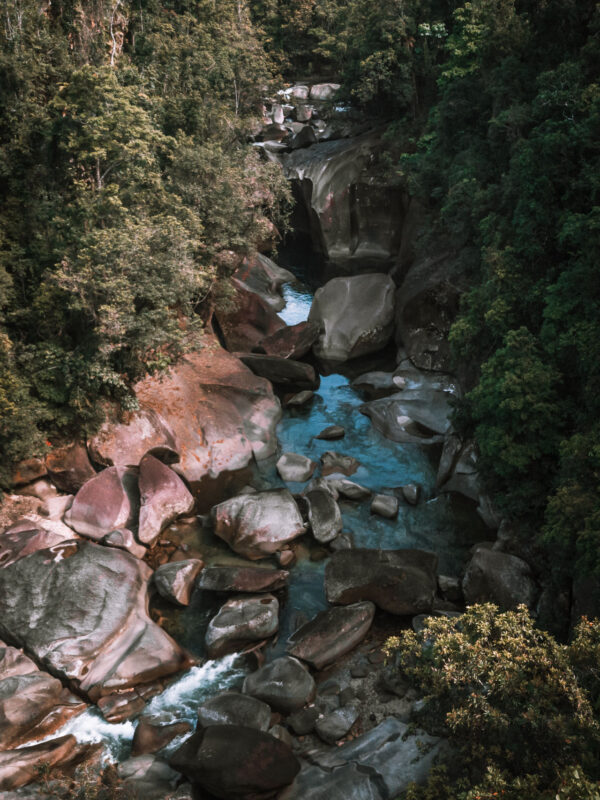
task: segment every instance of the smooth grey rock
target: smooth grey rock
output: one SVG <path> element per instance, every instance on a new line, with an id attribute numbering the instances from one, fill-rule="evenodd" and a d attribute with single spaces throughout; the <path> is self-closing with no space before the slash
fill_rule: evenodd
<path id="1" fill-rule="evenodd" d="M 231 691 L 218 694 L 205 702 L 198 708 L 198 718 L 200 727 L 207 727 L 213 725 L 232 725 L 248 727 L 263 731 L 269 731 L 271 716 L 271 710 L 269 706 L 257 699 L 246 694 Z"/>
<path id="2" fill-rule="evenodd" d="M 198 581 L 198 587 L 205 591 L 256 593 L 273 591 L 283 588 L 287 583 L 289 576 L 289 572 L 270 568 L 237 566 L 216 566 L 206 567 L 202 572 Z"/>
<path id="3" fill-rule="evenodd" d="M 339 507 L 330 493 L 324 489 L 314 489 L 304 494 L 308 505 L 308 519 L 314 538 L 321 543 L 328 543 L 338 536 L 342 530 L 342 518 Z"/>
<path id="4" fill-rule="evenodd" d="M 185 606 L 189 605 L 195 581 L 203 566 L 203 562 L 198 559 L 190 559 L 168 563 L 158 567 L 153 576 L 154 584 L 160 595 L 165 599 L 178 605 Z"/>
<path id="5" fill-rule="evenodd" d="M 402 494 L 406 502 L 413 506 L 418 504 L 419 499 L 421 491 L 420 487 L 416 484 L 412 483 L 401 487 Z"/>
<path id="6" fill-rule="evenodd" d="M 370 509 L 372 514 L 376 514 L 388 519 L 394 519 L 397 517 L 399 509 L 399 502 L 397 497 L 389 495 L 378 494 L 373 497 Z"/>
<path id="7" fill-rule="evenodd" d="M 275 710 L 288 714 L 303 707 L 314 697 L 316 688 L 314 680 L 305 667 L 297 659 L 287 656 L 276 659 L 246 677 L 243 686 L 243 692 L 259 699 L 267 703 Z"/>
<path id="8" fill-rule="evenodd" d="M 298 710 L 288 717 L 287 722 L 297 736 L 303 736 L 309 734 L 314 730 L 316 722 L 320 714 L 319 709 L 314 705 Z"/>
<path id="9" fill-rule="evenodd" d="M 253 495 L 243 495 L 232 498 L 216 506 L 212 511 L 215 527 L 215 534 L 226 541 L 234 551 L 252 560 L 263 558 L 283 549 L 287 544 L 305 532 L 305 527 L 299 510 L 290 492 L 286 489 L 258 492 Z"/>
<path id="10" fill-rule="evenodd" d="M 315 729 L 320 738 L 328 744 L 333 744 L 347 734 L 358 719 L 359 715 L 358 709 L 350 705 L 336 710 L 318 719 L 315 726 Z"/>
<path id="11" fill-rule="evenodd" d="M 349 500 L 360 501 L 368 499 L 372 493 L 369 489 L 349 480 L 343 479 L 334 479 L 332 478 L 327 481 L 341 496 Z"/>
<path id="12" fill-rule="evenodd" d="M 163 530 L 178 517 L 190 514 L 194 507 L 195 502 L 193 497 L 180 477 L 170 468 L 152 455 L 148 453 L 142 459 L 139 466 L 139 485 L 141 504 L 139 516 L 138 539 L 145 544 L 152 545 L 158 538 Z"/>
<path id="13" fill-rule="evenodd" d="M 273 355 L 266 355 L 255 353 L 241 353 L 239 358 L 253 373 L 278 385 L 297 387 L 301 389 L 313 390 L 319 387 L 319 378 L 312 366 L 304 362 Z"/>
<path id="14" fill-rule="evenodd" d="M 347 606 L 331 608 L 318 614 L 310 621 L 295 631 L 289 639 L 287 650 L 289 654 L 308 663 L 316 669 L 320 670 L 336 661 L 351 650 L 365 637 L 371 626 L 375 612 L 375 606 L 372 602 L 366 601 Z"/>
<path id="15" fill-rule="evenodd" d="M 336 473 L 342 473 L 349 476 L 356 472 L 360 465 L 358 460 L 351 456 L 333 451 L 326 451 L 321 455 L 322 471 L 323 476 Z"/>
<path id="16" fill-rule="evenodd" d="M 318 323 L 322 333 L 313 348 L 318 357 L 331 362 L 341 362 L 377 351 L 386 345 L 393 333 L 394 301 L 395 287 L 391 277 L 381 274 L 368 274 L 348 277 L 334 278 L 316 291 L 309 315 L 309 320 Z"/>
<path id="17" fill-rule="evenodd" d="M 431 610 L 437 587 L 437 556 L 430 552 L 412 549 L 398 550 L 374 550 L 359 548 L 334 552 L 325 568 L 325 586 L 328 601 L 332 603 L 348 604 L 369 599 L 384 610 L 401 615 L 413 615 Z"/>
<path id="18" fill-rule="evenodd" d="M 280 789 L 292 782 L 300 768 L 300 764 L 286 743 L 262 731 L 247 727 L 228 725 L 214 725 L 199 730 L 178 749 L 171 759 L 172 766 L 187 777 L 192 783 L 218 797 L 230 800 L 274 797 Z"/>
<path id="19" fill-rule="evenodd" d="M 455 461 L 448 479 L 440 488 L 440 492 L 457 492 L 468 498 L 478 502 L 481 494 L 481 484 L 479 478 L 475 445 L 471 443 L 463 447 L 459 457 Z"/>
<path id="20" fill-rule="evenodd" d="M 322 430 L 320 433 L 315 436 L 316 439 L 325 440 L 337 440 L 343 438 L 345 435 L 345 430 L 342 426 L 338 425 L 331 425 Z"/>
<path id="21" fill-rule="evenodd" d="M 303 406 L 314 398 L 315 394 L 313 390 L 304 390 L 295 394 L 284 403 L 285 406 L 293 407 L 298 406 Z"/>
<path id="22" fill-rule="evenodd" d="M 164 761 L 151 754 L 145 754 L 128 758 L 117 765 L 117 773 L 126 788 L 131 788 L 136 792 L 137 796 L 142 797 L 146 800 L 164 800 L 165 794 L 174 789 L 179 779 L 179 774 L 175 771 Z"/>
<path id="23" fill-rule="evenodd" d="M 374 426 L 388 438 L 399 443 L 414 443 L 426 446 L 440 444 L 451 429 L 450 415 L 452 410 L 450 404 L 453 394 L 445 389 L 428 389 L 407 389 L 391 396 L 363 404 L 358 410 L 371 419 Z"/>
<path id="24" fill-rule="evenodd" d="M 279 603 L 272 594 L 257 595 L 231 599 L 224 604 L 216 615 L 209 623 L 205 638 L 210 658 L 217 658 L 240 649 L 252 642 L 257 642 L 268 638 L 277 632 L 279 624 Z"/>
<path id="25" fill-rule="evenodd" d="M 466 605 L 485 602 L 494 602 L 503 609 L 511 609 L 522 603 L 532 608 L 537 591 L 535 583 L 531 575 L 531 570 L 528 564 L 518 557 L 497 551 L 480 548 L 475 553 L 467 567 L 462 584 Z"/>
<path id="26" fill-rule="evenodd" d="M 152 573 L 147 565 L 125 552 L 86 541 L 68 541 L 27 554 L 0 569 L 0 636 L 17 643 L 50 671 L 95 700 L 101 695 L 128 688 L 176 672 L 186 664 L 186 658 L 177 644 L 147 615 L 147 583 Z M 18 539 L 12 543 L 18 557 Z"/>
<path id="27" fill-rule="evenodd" d="M 65 522 L 77 532 L 89 538 L 100 541 L 107 533 L 120 528 L 137 529 L 139 505 L 138 475 L 136 470 L 122 467 L 109 467 L 86 482 L 78 492 L 70 508 L 65 515 Z"/>
<path id="28" fill-rule="evenodd" d="M 313 474 L 317 466 L 316 462 L 305 456 L 299 454 L 288 452 L 281 455 L 276 464 L 277 470 L 283 481 L 290 482 L 304 482 L 309 480 Z"/>

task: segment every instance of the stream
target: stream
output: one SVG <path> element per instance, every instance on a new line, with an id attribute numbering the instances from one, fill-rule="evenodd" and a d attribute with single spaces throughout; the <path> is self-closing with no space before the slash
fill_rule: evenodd
<path id="1" fill-rule="evenodd" d="M 370 502 L 339 501 L 345 532 L 351 533 L 355 546 L 387 549 L 415 547 L 435 551 L 439 557 L 441 574 L 459 574 L 470 545 L 485 537 L 485 530 L 472 510 L 460 507 L 450 495 L 435 496 L 436 465 L 425 448 L 412 444 L 397 444 L 385 438 L 358 409 L 367 398 L 351 386 L 351 375 L 334 373 L 321 376 L 321 383 L 312 401 L 301 407 L 285 408 L 278 430 L 281 452 L 289 451 L 305 455 L 317 461 L 324 451 L 333 449 L 357 458 L 361 465 L 351 479 L 379 493 L 414 482 L 422 487 L 422 499 L 416 507 L 401 502 L 398 519 L 390 520 L 370 514 Z M 249 658 L 234 654 L 193 667 L 150 701 L 144 713 L 161 714 L 166 722 L 185 720 L 195 726 L 197 707 L 209 697 L 225 689 L 238 688 L 249 668 Z M 324 589 L 325 551 L 307 536 L 299 541 L 297 564 L 291 568 L 289 585 L 280 612 L 279 636 L 265 650 L 266 659 L 271 659 L 284 653 L 288 636 L 300 625 L 327 607 Z M 201 660 L 205 659 L 204 636 L 209 620 L 217 611 L 223 599 L 210 592 L 196 591 L 189 607 L 178 609 L 165 603 L 160 605 L 163 627 L 184 647 Z M 122 760 L 129 757 L 136 720 L 113 724 L 105 721 L 98 710 L 93 708 L 70 721 L 58 734 L 73 733 L 80 742 L 104 742 L 109 760 Z M 210 531 L 210 527 L 201 516 L 196 523 L 176 523 L 169 528 L 169 537 L 177 542 L 186 543 L 201 553 L 206 564 L 248 564 Z M 313 293 L 302 283 L 284 285 L 286 306 L 279 316 L 289 325 L 307 319 Z M 258 489 L 286 486 L 294 493 L 303 490 L 304 484 L 284 483 L 276 472 L 276 456 L 254 465 L 253 486 Z M 331 424 L 343 425 L 346 437 L 336 442 L 318 440 L 314 436 Z M 182 743 L 180 738 L 170 744 L 171 751 Z"/>

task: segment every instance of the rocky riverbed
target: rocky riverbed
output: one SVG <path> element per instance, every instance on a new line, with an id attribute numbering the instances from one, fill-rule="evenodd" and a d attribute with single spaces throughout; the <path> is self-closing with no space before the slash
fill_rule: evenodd
<path id="1" fill-rule="evenodd" d="M 417 698 L 384 663 L 382 642 L 403 627 L 422 625 L 423 615 L 460 613 L 466 602 L 535 603 L 538 591 L 527 563 L 505 551 L 508 536 L 478 485 L 476 452 L 453 433 L 449 413 L 461 387 L 448 370 L 444 336 L 456 300 L 447 275 L 409 263 L 404 282 L 390 266 L 400 251 L 403 221 L 393 230 L 356 220 L 362 206 L 373 209 L 359 189 L 377 134 L 334 140 L 314 115 L 315 104 L 334 101 L 335 89 L 296 87 L 269 109 L 262 146 L 283 161 L 290 178 L 302 184 L 326 258 L 346 272 L 313 290 L 296 278 L 308 276 L 287 254 L 295 275 L 262 255 L 241 264 L 234 278 L 236 305 L 214 314 L 200 352 L 190 354 L 164 378 L 147 378 L 135 387 L 140 409 L 122 420 L 109 417 L 98 435 L 18 466 L 14 495 L 5 503 L 5 527 L 0 539 L 0 783 L 4 797 L 42 797 L 35 783 L 40 763 L 71 773 L 78 765 L 115 761 L 121 780 L 147 798 L 329 798 L 392 800 L 413 780 L 422 780 L 446 743 L 408 727 Z M 342 153 L 354 163 L 350 173 L 340 160 Z M 303 127 L 291 130 L 286 114 Z"/>

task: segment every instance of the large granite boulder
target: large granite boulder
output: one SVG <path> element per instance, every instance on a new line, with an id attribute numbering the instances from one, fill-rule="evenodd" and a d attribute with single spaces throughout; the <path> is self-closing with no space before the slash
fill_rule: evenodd
<path id="1" fill-rule="evenodd" d="M 108 533 L 116 529 L 136 529 L 138 524 L 139 502 L 138 475 L 136 470 L 122 467 L 111 467 L 104 470 L 86 482 L 76 495 L 72 505 L 65 515 L 65 520 L 69 526 L 79 533 L 98 542 Z"/>
<path id="2" fill-rule="evenodd" d="M 314 680 L 308 671 L 296 658 L 285 656 L 270 662 L 245 678 L 242 691 L 266 703 L 275 710 L 285 714 L 289 714 L 303 707 L 314 698 L 316 688 Z"/>
<path id="3" fill-rule="evenodd" d="M 391 716 L 369 732 L 325 754 L 316 757 L 313 764 L 305 763 L 293 784 L 279 795 L 279 800 L 370 800 L 392 800 L 401 796 L 411 783 L 424 784 L 437 757 L 442 755 L 446 749 L 444 741 L 431 736 L 420 730 L 410 730 L 408 726 Z"/>
<path id="4" fill-rule="evenodd" d="M 431 610 L 437 587 L 437 556 L 433 553 L 416 549 L 394 550 L 357 549 L 336 551 L 327 564 L 325 571 L 325 585 L 328 602 L 346 604 L 369 600 L 382 609 L 398 615 L 414 615 Z"/>
<path id="5" fill-rule="evenodd" d="M 376 428 L 393 441 L 401 443 L 411 443 L 426 446 L 441 444 L 451 430 L 450 416 L 452 409 L 450 402 L 454 397 L 453 393 L 442 388 L 421 388 L 417 389 L 408 389 L 393 395 L 366 403 L 359 407 L 360 412 L 369 417 Z"/>
<path id="6" fill-rule="evenodd" d="M 236 358 L 219 346 L 216 340 L 205 334 L 201 351 L 186 356 L 165 375 L 147 377 L 135 386 L 135 393 L 141 408 L 126 423 L 109 421 L 89 443 L 95 462 L 117 466 L 138 465 L 144 455 L 154 447 L 165 446 L 181 454 L 180 462 L 174 468 L 194 487 L 207 476 L 213 478 L 226 471 L 233 471 L 246 466 L 254 457 L 261 459 L 272 455 L 277 446 L 275 428 L 281 413 L 279 402 L 274 396 L 268 382 L 256 376 Z"/>
<path id="7" fill-rule="evenodd" d="M 281 311 L 285 306 L 285 301 L 281 293 L 281 287 L 285 284 L 296 280 L 291 272 L 281 267 L 266 256 L 260 253 L 253 257 L 244 259 L 243 263 L 236 269 L 233 278 L 248 290 L 257 294 L 276 311 Z"/>
<path id="8" fill-rule="evenodd" d="M 230 352 L 241 351 L 249 351 L 260 343 L 262 339 L 271 335 L 284 328 L 285 324 L 277 314 L 273 306 L 258 294 L 245 288 L 240 282 L 232 277 L 231 282 L 234 294 L 231 302 L 215 311 L 215 318 L 219 326 L 225 345 Z"/>
<path id="9" fill-rule="evenodd" d="M 319 326 L 314 323 L 305 321 L 281 329 L 263 339 L 260 343 L 260 347 L 269 355 L 295 360 L 300 359 L 309 353 L 319 334 Z"/>
<path id="10" fill-rule="evenodd" d="M 462 584 L 465 601 L 467 605 L 486 602 L 496 603 L 501 609 L 511 609 L 522 603 L 532 608 L 537 592 L 529 565 L 523 560 L 510 554 L 479 547 L 473 556 L 466 569 Z"/>
<path id="11" fill-rule="evenodd" d="M 380 133 L 369 133 L 355 138 L 321 142 L 310 147 L 297 149 L 280 157 L 286 177 L 292 181 L 300 201 L 299 206 L 303 213 L 298 215 L 296 228 L 310 236 L 316 252 L 338 269 L 348 273 L 373 268 L 389 268 L 399 248 L 403 211 L 402 190 L 396 186 L 390 186 L 371 168 L 382 145 Z"/>
<path id="12" fill-rule="evenodd" d="M 250 495 L 239 495 L 215 506 L 213 513 L 216 535 L 225 540 L 235 552 L 249 559 L 256 560 L 270 555 L 282 549 L 287 544 L 305 532 L 303 520 L 296 504 L 290 492 L 284 489 L 260 492 Z"/>
<path id="13" fill-rule="evenodd" d="M 140 717 L 137 723 L 132 741 L 131 757 L 155 753 L 163 749 L 179 736 L 187 735 L 192 732 L 192 726 L 186 721 L 173 721 L 169 714 L 157 715 L 148 714 Z"/>
<path id="14" fill-rule="evenodd" d="M 343 521 L 339 507 L 331 493 L 322 488 L 317 488 L 305 493 L 305 499 L 308 505 L 308 519 L 314 538 L 321 543 L 328 543 L 341 533 Z"/>
<path id="15" fill-rule="evenodd" d="M 71 717 L 84 711 L 87 705 L 63 687 L 60 681 L 39 669 L 22 651 L 0 642 L 0 751 L 20 746 L 26 742 L 46 737 L 62 727 Z"/>
<path id="16" fill-rule="evenodd" d="M 171 765 L 186 776 L 193 784 L 224 800 L 261 800 L 273 797 L 284 787 L 292 782 L 301 766 L 288 745 L 265 732 L 249 727 L 226 725 L 214 725 L 199 730 L 172 756 Z"/>
<path id="17" fill-rule="evenodd" d="M 375 612 L 375 606 L 372 602 L 366 601 L 347 606 L 334 607 L 320 613 L 309 622 L 299 628 L 288 640 L 287 652 L 292 656 L 307 662 L 316 669 L 320 670 L 336 661 L 351 650 L 365 637 L 371 626 Z"/>
<path id="18" fill-rule="evenodd" d="M 279 356 L 256 353 L 245 353 L 240 355 L 241 361 L 258 376 L 266 379 L 275 384 L 300 388 L 311 389 L 318 388 L 320 380 L 313 367 L 309 364 L 289 358 L 283 358 Z"/>
<path id="19" fill-rule="evenodd" d="M 271 710 L 269 706 L 257 699 L 246 694 L 231 691 L 219 694 L 211 698 L 201 705 L 198 710 L 198 722 L 200 727 L 204 728 L 213 725 L 228 725 L 248 727 L 267 732 L 271 721 Z"/>
<path id="20" fill-rule="evenodd" d="M 237 566 L 211 566 L 204 569 L 198 581 L 198 587 L 205 591 L 258 593 L 274 591 L 286 587 L 290 572 L 283 570 L 277 570 L 269 568 Z"/>
<path id="21" fill-rule="evenodd" d="M 335 278 L 316 291 L 309 315 L 309 321 L 319 325 L 321 334 L 313 347 L 316 356 L 330 362 L 341 362 L 378 351 L 387 344 L 393 332 L 395 284 L 388 275 L 377 273 Z"/>
<path id="22" fill-rule="evenodd" d="M 38 779 L 40 768 L 44 767 L 56 770 L 72 768 L 90 758 L 102 745 L 79 744 L 74 735 L 66 735 L 45 742 L 17 749 L 0 752 L 0 790 L 6 791 L 24 786 Z"/>
<path id="23" fill-rule="evenodd" d="M 59 490 L 69 493 L 75 493 L 91 478 L 96 474 L 92 466 L 86 448 L 77 442 L 66 446 L 54 448 L 46 455 L 45 462 L 48 474 L 52 482 Z"/>
<path id="24" fill-rule="evenodd" d="M 209 657 L 213 659 L 244 648 L 249 644 L 262 641 L 272 636 L 277 632 L 279 624 L 279 605 L 277 600 L 272 594 L 263 594 L 256 596 L 246 596 L 228 600 L 221 608 L 215 617 L 209 623 L 205 637 Z"/>
<path id="25" fill-rule="evenodd" d="M 152 574 L 150 568 L 126 552 L 85 541 L 67 541 L 29 553 L 19 552 L 19 540 L 12 544 L 18 559 L 0 568 L 0 636 L 24 648 L 41 665 L 92 699 L 172 674 L 188 664 L 185 655 L 172 639 L 149 618 L 147 611 L 147 583 Z"/>
<path id="26" fill-rule="evenodd" d="M 178 605 L 185 606 L 189 605 L 197 576 L 203 568 L 203 562 L 199 559 L 187 559 L 179 561 L 171 562 L 158 567 L 153 576 L 154 585 L 160 595 L 165 599 Z"/>
<path id="27" fill-rule="evenodd" d="M 139 466 L 139 487 L 141 502 L 139 517 L 138 539 L 145 544 L 152 545 L 167 526 L 178 517 L 191 513 L 194 506 L 194 499 L 182 480 L 174 471 L 151 454 L 147 453 L 142 459 Z"/>

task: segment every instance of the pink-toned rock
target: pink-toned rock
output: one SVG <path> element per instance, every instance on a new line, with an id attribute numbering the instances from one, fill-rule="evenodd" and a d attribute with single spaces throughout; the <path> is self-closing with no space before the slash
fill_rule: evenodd
<path id="1" fill-rule="evenodd" d="M 138 538 L 141 542 L 151 545 L 168 525 L 178 517 L 191 513 L 194 506 L 194 499 L 182 480 L 174 471 L 150 454 L 146 454 L 141 460 L 139 470 L 139 486 L 141 502 L 139 519 Z"/>
<path id="2" fill-rule="evenodd" d="M 57 545 L 71 538 L 52 531 L 44 530 L 28 519 L 24 519 L 5 531 L 0 537 L 0 568 L 8 566 L 20 558 L 40 550 Z"/>
<path id="3" fill-rule="evenodd" d="M 45 476 L 47 472 L 43 459 L 34 457 L 22 461 L 17 464 L 14 470 L 12 478 L 12 482 L 14 486 L 20 486 L 25 485 Z"/>
<path id="4" fill-rule="evenodd" d="M 319 326 L 307 321 L 291 326 L 285 327 L 262 339 L 260 345 L 267 354 L 292 359 L 300 359 L 308 353 L 319 335 Z"/>
<path id="5" fill-rule="evenodd" d="M 236 270 L 233 277 L 243 284 L 246 289 L 260 295 L 274 310 L 279 311 L 284 308 L 285 302 L 280 291 L 283 284 L 287 282 L 292 282 L 296 279 L 291 272 L 279 266 L 269 258 L 259 253 L 255 257 L 245 258 L 243 262 Z"/>
<path id="6" fill-rule="evenodd" d="M 86 448 L 82 444 L 73 443 L 64 447 L 55 448 L 46 456 L 45 465 L 51 480 L 59 490 L 69 493 L 75 493 L 91 478 L 95 476 L 95 471 L 91 464 Z"/>
<path id="7" fill-rule="evenodd" d="M 189 605 L 196 578 L 202 569 L 204 563 L 198 559 L 188 559 L 165 564 L 159 567 L 154 574 L 154 584 L 162 597 L 179 605 L 185 606 Z"/>
<path id="8" fill-rule="evenodd" d="M 28 553 L 26 545 L 19 551 L 19 536 L 27 543 L 27 531 L 13 535 L 13 561 L 0 568 L 0 636 L 21 646 L 41 665 L 95 701 L 100 697 L 150 682 L 178 671 L 189 663 L 179 646 L 148 617 L 148 581 L 153 573 L 147 565 L 123 551 L 82 540 L 64 542 Z"/>
<path id="9" fill-rule="evenodd" d="M 99 541 L 108 533 L 116 529 L 137 527 L 139 504 L 138 476 L 136 470 L 122 467 L 109 467 L 88 481 L 78 492 L 71 507 L 65 515 L 65 521 L 77 532 L 89 538 Z"/>
<path id="10" fill-rule="evenodd" d="M 194 486 L 206 477 L 215 478 L 221 474 L 243 468 L 255 457 L 260 460 L 273 454 L 277 445 L 275 428 L 281 414 L 280 405 L 267 381 L 257 377 L 236 358 L 220 347 L 214 338 L 204 335 L 202 351 L 185 356 L 166 376 L 147 377 L 134 388 L 142 411 L 136 412 L 128 423 L 107 423 L 90 444 L 95 457 L 100 463 L 137 464 L 148 450 L 160 445 L 166 445 L 180 454 L 180 463 L 174 468 Z M 147 425 L 150 413 L 171 431 L 161 435 L 158 427 Z"/>
<path id="11" fill-rule="evenodd" d="M 281 320 L 270 304 L 258 294 L 249 290 L 240 282 L 233 278 L 231 282 L 234 288 L 234 296 L 230 305 L 215 312 L 215 317 L 219 325 L 227 349 L 232 352 L 239 351 L 248 351 L 259 344 L 264 338 L 285 327 L 285 323 Z"/>
<path id="12" fill-rule="evenodd" d="M 147 551 L 146 547 L 137 542 L 133 533 L 128 529 L 115 529 L 101 539 L 102 544 L 124 550 L 130 553 L 136 558 L 140 559 L 144 557 Z"/>
<path id="13" fill-rule="evenodd" d="M 30 783 L 38 778 L 39 767 L 43 765 L 53 769 L 71 768 L 93 756 L 100 749 L 102 745 L 79 744 L 74 735 L 66 735 L 49 741 L 15 750 L 0 752 L 0 790 L 7 790 L 16 789 Z"/>

